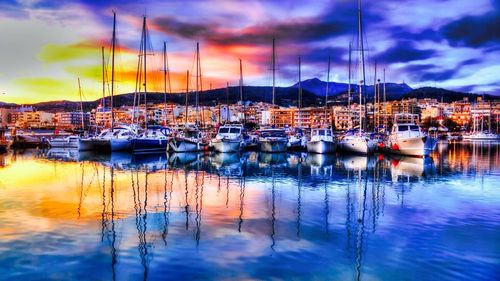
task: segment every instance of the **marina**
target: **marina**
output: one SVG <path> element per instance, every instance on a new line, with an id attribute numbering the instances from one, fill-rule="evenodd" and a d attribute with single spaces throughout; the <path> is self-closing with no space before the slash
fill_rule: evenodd
<path id="1" fill-rule="evenodd" d="M 0 280 L 385 280 L 498 280 L 500 275 L 500 105 L 498 17 L 500 6 L 496 0 L 303 1 L 285 0 L 221 1 L 85 1 L 30 0 L 0 2 L 0 28 L 5 34 L 0 50 Z"/>
<path id="2" fill-rule="evenodd" d="M 439 142 L 430 157 L 420 158 L 388 154 L 371 155 L 243 152 L 239 153 L 203 153 L 139 154 L 119 152 L 104 154 L 67 149 L 13 150 L 0 155 L 0 269 L 3 279 L 85 279 L 91 270 L 93 278 L 110 280 L 180 278 L 209 280 L 222 279 L 333 279 L 354 280 L 383 279 L 417 275 L 422 279 L 457 280 L 479 280 L 494 276 L 500 259 L 498 248 L 500 192 L 496 183 L 500 178 L 500 144 L 496 142 Z M 456 271 L 466 266 L 468 271 Z"/>

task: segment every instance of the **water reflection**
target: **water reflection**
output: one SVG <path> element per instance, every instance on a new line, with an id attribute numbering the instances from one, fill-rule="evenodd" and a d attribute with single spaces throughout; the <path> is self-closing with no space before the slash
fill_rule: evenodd
<path id="1" fill-rule="evenodd" d="M 419 276 L 423 279 L 454 279 L 491 277 L 500 259 L 497 243 L 500 196 L 496 183 L 500 180 L 498 143 L 442 143 L 431 158 L 412 158 L 389 155 L 377 155 L 370 157 L 346 155 L 268 154 L 253 152 L 237 154 L 210 154 L 196 153 L 140 155 L 118 154 L 101 155 L 49 150 L 12 152 L 0 155 L 0 273 L 6 279 L 54 279 L 62 272 L 69 272 L 65 279 L 110 279 L 114 280 L 171 278 L 176 279 L 333 279 L 341 280 L 403 279 L 407 276 Z M 26 258 L 30 256 L 36 257 L 29 267 Z M 45 264 L 53 264 L 41 274 Z"/>

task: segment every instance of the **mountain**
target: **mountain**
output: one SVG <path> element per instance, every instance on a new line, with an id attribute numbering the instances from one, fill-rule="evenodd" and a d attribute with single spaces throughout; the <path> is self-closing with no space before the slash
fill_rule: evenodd
<path id="1" fill-rule="evenodd" d="M 405 83 L 397 84 L 399 83 L 386 83 L 386 95 L 388 100 L 399 99 L 404 95 L 412 91 L 413 89 Z M 305 80 L 301 82 L 302 88 L 311 92 L 319 96 L 326 96 L 326 90 L 327 82 L 321 80 L 317 78 Z M 328 95 L 333 97 L 334 96 L 348 92 L 349 83 L 328 82 Z M 367 94 L 371 97 L 374 93 L 374 85 L 367 85 Z M 358 86 L 351 83 L 351 92 L 357 92 Z M 290 87 L 298 88 L 298 83 L 295 84 Z M 383 83 L 380 87 L 382 94 L 383 90 Z"/>

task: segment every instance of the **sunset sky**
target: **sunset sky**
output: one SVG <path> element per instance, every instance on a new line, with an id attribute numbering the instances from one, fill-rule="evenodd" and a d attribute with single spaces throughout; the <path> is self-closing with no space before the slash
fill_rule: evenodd
<path id="1" fill-rule="evenodd" d="M 222 87 L 228 82 L 237 86 L 239 73 L 238 57 L 242 59 L 245 85 L 270 85 L 271 39 L 276 36 L 278 59 L 278 85 L 288 86 L 298 82 L 297 57 L 302 56 L 302 78 L 306 79 L 316 77 L 326 81 L 327 59 L 331 55 L 333 65 L 331 81 L 347 82 L 348 44 L 357 37 L 357 0 L 308 1 L 279 0 L 273 1 L 156 1 L 152 0 L 86 1 L 0 0 L 0 101 L 22 103 L 55 100 L 79 100 L 77 78 L 81 78 L 85 100 L 93 100 L 102 96 L 101 67 L 101 46 L 106 46 L 106 61 L 109 54 L 109 44 L 111 40 L 113 10 L 117 15 L 117 35 L 120 49 L 117 55 L 117 93 L 134 92 L 138 52 L 140 41 L 142 18 L 146 14 L 154 54 L 148 56 L 150 76 L 148 88 L 162 90 L 161 58 L 163 41 L 167 42 L 170 68 L 172 75 L 172 91 L 184 91 L 186 70 L 194 71 L 194 53 L 196 41 L 200 42 L 204 89 Z M 500 93 L 500 0 L 452 0 L 446 1 L 420 0 L 362 1 L 369 77 L 373 77 L 373 67 L 376 60 L 379 69 L 386 68 L 388 82 L 405 82 L 413 87 L 435 86 L 462 91 Z"/>

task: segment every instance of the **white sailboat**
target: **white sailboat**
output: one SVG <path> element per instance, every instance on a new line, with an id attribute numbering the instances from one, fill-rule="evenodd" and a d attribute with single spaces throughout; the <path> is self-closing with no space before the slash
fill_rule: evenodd
<path id="1" fill-rule="evenodd" d="M 412 114 L 396 114 L 394 118 L 394 124 L 387 141 L 386 148 L 389 152 L 397 154 L 413 156 L 427 156 L 435 149 L 437 140 L 427 135 L 417 123 L 418 115 Z"/>
<path id="2" fill-rule="evenodd" d="M 327 153 L 334 153 L 336 149 L 337 144 L 334 136 L 332 128 L 324 128 L 322 129 L 313 129 L 311 132 L 311 139 L 307 143 L 307 151 L 310 153 L 318 153 L 322 154 Z M 327 85 L 326 89 L 325 102 L 325 119 L 326 117 L 326 113 L 328 105 L 328 98 L 330 70 L 330 57 L 328 60 Z"/>
<path id="3" fill-rule="evenodd" d="M 358 47 L 359 51 L 358 55 L 359 65 L 358 73 L 359 81 L 359 128 L 358 132 L 342 136 L 339 141 L 339 149 L 345 152 L 349 152 L 363 154 L 370 154 L 374 152 L 376 145 L 363 130 L 363 121 L 367 121 L 362 117 L 366 115 L 366 107 L 363 107 L 363 95 L 366 95 L 366 90 L 364 56 L 364 51 L 362 35 L 363 34 L 361 16 L 361 8 L 360 1 L 358 1 Z M 350 82 L 349 87 L 350 89 Z"/>
<path id="4" fill-rule="evenodd" d="M 500 135 L 492 132 L 491 127 L 491 108 L 490 106 L 489 120 L 488 124 L 489 128 L 488 132 L 484 130 L 484 116 L 480 115 L 481 119 L 480 130 L 478 129 L 479 125 L 477 121 L 477 114 L 473 114 L 473 131 L 469 134 L 467 134 L 463 135 L 463 139 L 468 140 L 498 140 L 500 139 Z"/>

